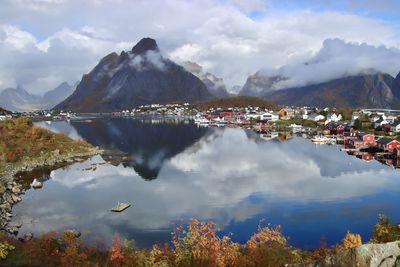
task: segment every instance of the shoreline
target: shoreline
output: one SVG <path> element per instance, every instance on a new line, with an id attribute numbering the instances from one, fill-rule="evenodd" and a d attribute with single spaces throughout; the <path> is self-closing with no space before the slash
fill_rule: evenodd
<path id="1" fill-rule="evenodd" d="M 22 172 L 31 172 L 37 169 L 43 168 L 56 169 L 63 165 L 67 166 L 80 161 L 86 160 L 96 155 L 102 154 L 104 152 L 101 148 L 93 147 L 84 152 L 80 152 L 70 151 L 64 154 L 60 154 L 58 150 L 53 151 L 49 153 L 43 154 L 38 157 L 31 159 L 27 159 L 17 164 L 6 164 L 2 166 L 4 171 L 0 175 L 0 232 L 3 232 L 17 236 L 20 228 L 22 224 L 18 222 L 10 223 L 13 216 L 12 211 L 13 206 L 23 200 L 21 197 L 26 191 L 20 184 L 16 182 L 16 176 Z"/>

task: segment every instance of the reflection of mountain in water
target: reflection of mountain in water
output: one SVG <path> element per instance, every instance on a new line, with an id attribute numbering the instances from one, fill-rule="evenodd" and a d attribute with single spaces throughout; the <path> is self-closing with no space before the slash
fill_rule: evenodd
<path id="1" fill-rule="evenodd" d="M 91 123 L 71 122 L 81 137 L 94 145 L 107 149 L 121 151 L 128 154 L 128 160 L 122 165 L 133 167 L 140 176 L 147 180 L 156 179 L 164 161 L 178 154 L 193 144 L 202 137 L 209 130 L 205 128 L 199 128 L 192 124 L 182 124 L 184 123 L 174 124 L 162 123 L 156 124 L 146 123 L 136 120 L 130 120 L 122 118 L 114 118 L 112 119 L 101 119 L 95 120 Z"/>

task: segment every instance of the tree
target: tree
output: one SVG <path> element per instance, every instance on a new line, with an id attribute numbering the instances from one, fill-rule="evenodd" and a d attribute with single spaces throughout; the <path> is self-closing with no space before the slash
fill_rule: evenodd
<path id="1" fill-rule="evenodd" d="M 357 118 L 354 122 L 354 129 L 359 130 L 363 129 L 362 128 L 362 122 L 358 119 Z"/>

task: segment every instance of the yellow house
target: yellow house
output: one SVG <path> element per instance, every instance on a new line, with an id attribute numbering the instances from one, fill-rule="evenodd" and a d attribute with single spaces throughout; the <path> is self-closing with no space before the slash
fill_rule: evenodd
<path id="1" fill-rule="evenodd" d="M 282 108 L 278 113 L 280 119 L 283 120 L 289 120 L 289 119 L 294 117 L 295 113 L 295 111 L 293 109 L 289 108 Z"/>

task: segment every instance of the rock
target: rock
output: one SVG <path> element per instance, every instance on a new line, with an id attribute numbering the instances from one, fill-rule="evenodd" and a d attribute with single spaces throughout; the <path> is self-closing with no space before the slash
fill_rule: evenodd
<path id="1" fill-rule="evenodd" d="M 27 242 L 33 239 L 33 235 L 32 233 L 28 233 L 23 236 L 18 239 L 23 242 Z"/>
<path id="2" fill-rule="evenodd" d="M 11 210 L 11 206 L 10 203 L 6 202 L 0 205 L 0 209 L 4 210 L 8 212 L 12 211 Z"/>
<path id="3" fill-rule="evenodd" d="M 12 192 L 16 194 L 18 194 L 22 191 L 21 190 L 19 186 L 15 186 L 12 188 Z"/>
<path id="4" fill-rule="evenodd" d="M 42 182 L 41 182 L 37 180 L 36 180 L 32 183 L 32 187 L 35 189 L 39 189 L 43 187 L 43 186 Z"/>
<path id="5" fill-rule="evenodd" d="M 400 266 L 400 241 L 395 241 L 397 242 L 393 242 L 382 244 L 365 244 L 358 247 L 347 250 L 342 252 L 335 255 L 329 256 L 324 259 L 320 261 L 315 262 L 311 264 L 303 265 L 298 264 L 292 266 L 297 267 L 345 267 L 349 266 L 366 267 L 378 267 Z"/>
<path id="6" fill-rule="evenodd" d="M 7 188 L 8 187 L 3 186 L 5 185 L 0 184 L 0 194 L 4 194 L 6 192 Z"/>
<path id="7" fill-rule="evenodd" d="M 9 227 L 8 230 L 9 233 L 16 235 L 18 234 L 19 230 L 17 227 Z"/>
<path id="8" fill-rule="evenodd" d="M 81 236 L 81 233 L 75 229 L 67 229 L 69 230 L 65 230 L 64 233 L 65 234 L 73 237 L 78 238 Z"/>
<path id="9" fill-rule="evenodd" d="M 21 201 L 22 200 L 19 196 L 12 194 L 12 201 L 15 203 L 17 203 Z"/>

